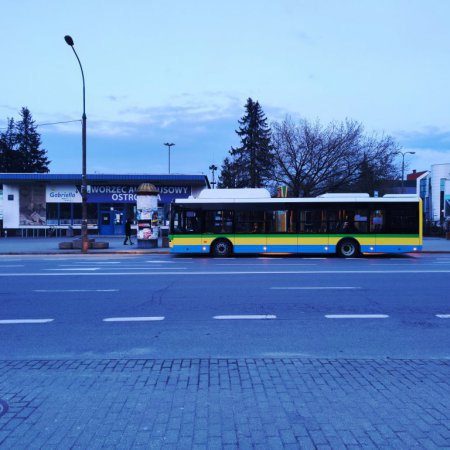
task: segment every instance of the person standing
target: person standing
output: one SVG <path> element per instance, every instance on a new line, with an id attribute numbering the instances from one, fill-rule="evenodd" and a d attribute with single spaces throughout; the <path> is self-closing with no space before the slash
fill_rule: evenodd
<path id="1" fill-rule="evenodd" d="M 123 244 L 126 245 L 127 245 L 127 241 L 129 241 L 131 246 L 132 245 L 134 244 L 131 240 L 131 220 L 129 219 L 128 218 L 125 224 L 125 239 Z"/>

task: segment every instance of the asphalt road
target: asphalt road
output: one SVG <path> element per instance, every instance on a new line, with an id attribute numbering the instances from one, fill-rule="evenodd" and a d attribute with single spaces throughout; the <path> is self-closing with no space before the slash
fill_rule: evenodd
<path id="1" fill-rule="evenodd" d="M 225 259 L 175 257 L 170 255 L 4 256 L 0 265 L 0 359 L 129 358 L 265 358 L 269 357 L 446 359 L 450 357 L 450 255 L 422 255 L 396 257 L 376 256 L 358 259 L 279 257 L 244 257 Z"/>

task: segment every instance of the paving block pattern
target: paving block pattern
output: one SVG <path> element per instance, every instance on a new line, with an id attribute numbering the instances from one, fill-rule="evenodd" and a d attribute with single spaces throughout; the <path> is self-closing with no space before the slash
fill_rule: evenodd
<path id="1" fill-rule="evenodd" d="M 450 360 L 345 360 L 284 358 L 278 359 L 75 360 L 29 361 L 0 361 L 0 448 L 5 449 L 110 449 L 348 449 L 429 449 L 450 448 Z"/>

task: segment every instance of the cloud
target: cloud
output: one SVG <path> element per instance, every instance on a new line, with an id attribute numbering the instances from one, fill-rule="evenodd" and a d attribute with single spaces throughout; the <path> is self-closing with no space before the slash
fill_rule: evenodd
<path id="1" fill-rule="evenodd" d="M 176 129 L 185 130 L 189 128 L 192 134 L 202 134 L 211 124 L 226 120 L 237 120 L 242 116 L 244 100 L 235 96 L 220 92 L 204 92 L 199 97 L 184 93 L 172 98 L 167 105 L 149 106 L 128 106 L 111 113 L 111 119 L 106 119 L 96 116 L 88 117 L 88 135 L 103 136 L 120 136 L 124 137 L 136 135 L 150 136 L 171 130 L 172 134 Z M 70 134 L 79 133 L 79 126 L 62 124 L 54 127 L 48 132 Z M 111 101 L 121 102 L 121 98 L 110 96 Z"/>
<path id="2" fill-rule="evenodd" d="M 446 130 L 442 130 L 436 127 L 430 126 L 421 131 L 402 131 L 394 134 L 401 144 L 412 149 L 420 149 L 424 148 L 431 149 L 438 151 L 450 151 L 450 131 Z"/>
<path id="3" fill-rule="evenodd" d="M 173 98 L 167 105 L 143 107 L 129 107 L 121 110 L 120 114 L 125 117 L 136 123 L 147 123 L 164 128 L 173 123 L 178 122 L 201 124 L 225 118 L 234 117 L 242 112 L 242 99 L 220 92 L 206 92 L 197 97 L 183 93 Z"/>
<path id="4" fill-rule="evenodd" d="M 411 151 L 415 154 L 406 155 L 405 162 L 408 168 L 413 168 L 419 171 L 425 170 L 429 170 L 432 165 L 446 163 L 450 163 L 450 131 L 443 130 L 436 127 L 428 127 L 419 131 L 404 131 L 393 134 L 402 147 L 403 151 Z"/>

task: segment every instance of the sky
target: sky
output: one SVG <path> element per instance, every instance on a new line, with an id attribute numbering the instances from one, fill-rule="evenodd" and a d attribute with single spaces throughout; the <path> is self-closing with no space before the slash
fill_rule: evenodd
<path id="1" fill-rule="evenodd" d="M 324 124 L 349 118 L 361 122 L 368 134 L 391 135 L 407 151 L 416 152 L 405 156 L 408 170 L 428 170 L 433 163 L 450 163 L 450 2 L 445 0 L 172 0 L 168 2 L 152 0 L 79 0 L 75 2 L 48 0 L 0 0 L 0 17 L 2 68 L 0 72 L 0 128 L 5 127 L 7 117 L 19 118 L 20 108 L 29 107 L 36 124 L 79 120 L 82 114 L 82 82 L 80 69 L 71 48 L 63 41 L 66 34 L 71 35 L 83 66 L 86 83 L 87 143 L 87 173 L 168 173 L 168 152 L 164 142 L 176 143 L 171 152 L 171 173 L 208 173 L 212 163 L 220 167 L 230 148 L 240 143 L 235 131 L 248 97 L 259 101 L 270 123 L 287 118 L 317 120 Z M 52 173 L 81 173 L 81 122 L 38 126 Z"/>

